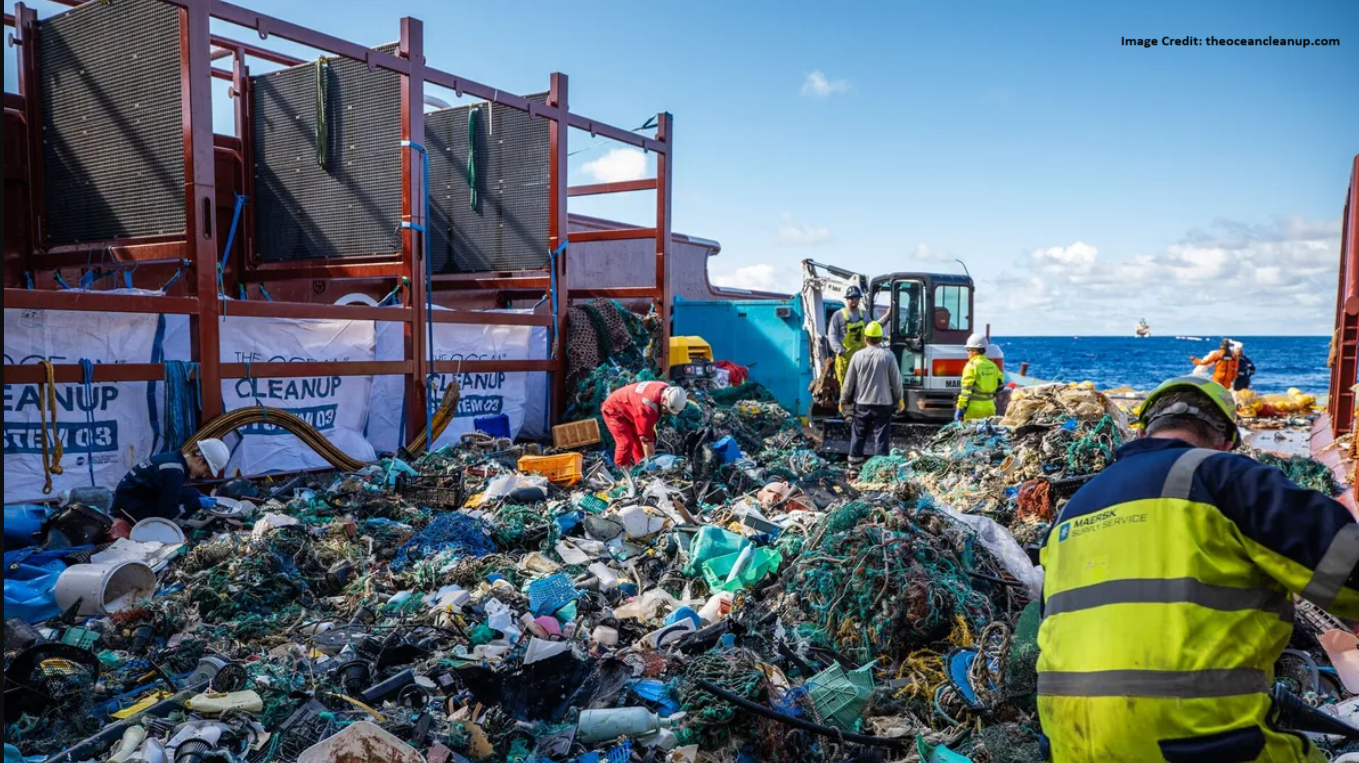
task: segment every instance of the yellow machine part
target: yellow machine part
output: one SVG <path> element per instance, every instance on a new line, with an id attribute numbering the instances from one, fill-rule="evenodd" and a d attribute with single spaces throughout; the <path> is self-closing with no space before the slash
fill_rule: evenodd
<path id="1" fill-rule="evenodd" d="M 714 358 L 711 346 L 702 337 L 670 337 L 670 359 L 671 367 L 682 366 L 699 361 L 707 361 L 712 362 Z"/>

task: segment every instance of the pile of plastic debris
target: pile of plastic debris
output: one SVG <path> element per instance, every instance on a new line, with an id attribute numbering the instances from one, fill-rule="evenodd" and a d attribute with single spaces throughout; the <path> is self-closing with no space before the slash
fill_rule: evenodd
<path id="1" fill-rule="evenodd" d="M 1039 763 L 1043 758 L 1035 704 L 1040 577 L 1024 547 L 1039 543 L 1070 492 L 1107 465 L 1130 433 L 1118 407 L 1092 389 L 1048 388 L 1021 395 L 1004 421 L 946 427 L 918 450 L 871 461 L 857 477 L 817 455 L 798 424 L 756 384 L 693 394 L 688 410 L 661 423 L 661 457 L 634 470 L 617 469 L 607 452 L 562 453 L 477 435 L 408 463 L 392 458 L 359 471 L 252 485 L 248 499 L 196 521 L 141 588 L 112 597 L 44 602 L 41 582 L 87 569 L 104 547 L 98 531 L 81 535 L 81 516 L 48 523 L 25 551 L 6 552 L 6 568 L 25 570 L 31 593 L 22 618 L 12 615 L 6 577 L 6 742 L 20 755 L 56 761 L 456 762 L 936 761 Z M 581 374 L 573 403 L 577 417 L 591 416 L 611 389 L 653 375 L 640 319 L 622 321 L 637 347 L 619 347 L 606 307 L 595 306 L 611 359 Z M 1348 695 L 1328 665 L 1326 615 L 1310 612 L 1314 620 L 1282 674 L 1314 705 L 1334 705 Z"/>

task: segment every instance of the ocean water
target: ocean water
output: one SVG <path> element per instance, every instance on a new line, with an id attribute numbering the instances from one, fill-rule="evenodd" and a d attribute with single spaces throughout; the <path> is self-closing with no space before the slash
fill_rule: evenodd
<path id="1" fill-rule="evenodd" d="M 1029 363 L 1028 375 L 1038 379 L 1071 382 L 1091 381 L 1101 388 L 1127 386 L 1140 391 L 1150 391 L 1166 378 L 1193 373 L 1190 356 L 1203 357 L 1219 347 L 1223 337 L 1206 337 L 1201 339 L 1096 337 L 1082 338 L 1058 337 L 998 337 L 994 340 L 1005 349 L 1007 371 L 1018 372 L 1021 363 Z M 1283 393 L 1292 387 L 1317 395 L 1327 393 L 1330 374 L 1327 364 L 1330 337 L 1232 337 L 1244 344 L 1246 354 L 1258 368 L 1252 387 L 1263 393 Z"/>

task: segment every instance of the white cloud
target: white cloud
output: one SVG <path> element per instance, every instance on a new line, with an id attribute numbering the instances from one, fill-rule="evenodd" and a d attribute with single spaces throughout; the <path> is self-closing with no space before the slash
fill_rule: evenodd
<path id="1" fill-rule="evenodd" d="M 730 288 L 790 294 L 797 294 L 800 290 L 800 274 L 796 267 L 787 267 L 779 269 L 766 263 L 739 268 L 733 271 L 717 271 L 712 274 L 712 281 L 715 285 Z"/>
<path id="2" fill-rule="evenodd" d="M 1036 333 L 1047 334 L 1088 333 L 1091 326 L 1131 326 L 1138 318 L 1147 317 L 1160 332 L 1207 332 L 1283 334 L 1328 333 L 1329 313 L 1323 308 L 1333 300 L 1340 239 L 1340 221 L 1317 221 L 1293 218 L 1254 225 L 1220 219 L 1206 229 L 1191 230 L 1179 241 L 1156 252 L 1115 259 L 1105 256 L 1098 247 L 1084 242 L 1035 250 L 1016 261 L 1013 272 L 1002 272 L 978 291 L 978 317 L 1001 327 L 1008 334 Z"/>
<path id="3" fill-rule="evenodd" d="M 816 227 L 803 223 L 799 225 L 787 224 L 780 227 L 778 233 L 778 241 L 781 246 L 795 248 L 816 247 L 830 242 L 832 236 L 828 227 Z"/>
<path id="4" fill-rule="evenodd" d="M 601 183 L 623 182 L 647 178 L 648 160 L 644 153 L 634 149 L 615 149 L 603 156 L 584 165 L 582 171 Z"/>
<path id="5" fill-rule="evenodd" d="M 924 243 L 919 243 L 913 258 L 914 262 L 929 263 L 952 262 L 955 258 L 949 254 L 943 251 L 930 246 Z"/>
<path id="6" fill-rule="evenodd" d="M 806 76 L 801 91 L 803 96 L 818 98 L 825 98 L 834 94 L 847 92 L 850 88 L 850 82 L 844 79 L 830 80 L 821 70 L 815 70 Z"/>

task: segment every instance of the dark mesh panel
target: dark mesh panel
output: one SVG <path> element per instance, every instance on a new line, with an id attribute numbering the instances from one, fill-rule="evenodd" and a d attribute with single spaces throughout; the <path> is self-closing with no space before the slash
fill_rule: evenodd
<path id="1" fill-rule="evenodd" d="M 372 73 L 364 63 L 337 58 L 321 69 L 312 63 L 252 78 L 256 188 L 255 209 L 257 249 L 263 262 L 362 256 L 401 253 L 402 171 L 400 75 L 382 69 Z M 325 168 L 318 160 L 318 77 L 324 77 L 327 90 Z"/>
<path id="2" fill-rule="evenodd" d="M 185 225 L 184 154 L 180 73 L 180 29 L 178 8 L 157 0 L 121 0 L 109 4 L 94 2 L 39 22 L 38 51 L 44 120 L 44 176 L 47 243 L 57 245 L 183 232 Z"/>
<path id="3" fill-rule="evenodd" d="M 542 269 L 547 265 L 550 161 L 549 122 L 509 107 L 485 104 L 435 111 L 426 115 L 426 141 L 431 163 L 431 216 L 430 247 L 435 273 L 464 273 Z M 469 118 L 475 122 L 475 168 L 476 206 L 471 205 L 473 181 L 469 172 Z M 537 95 L 528 99 L 543 104 L 547 96 Z"/>

